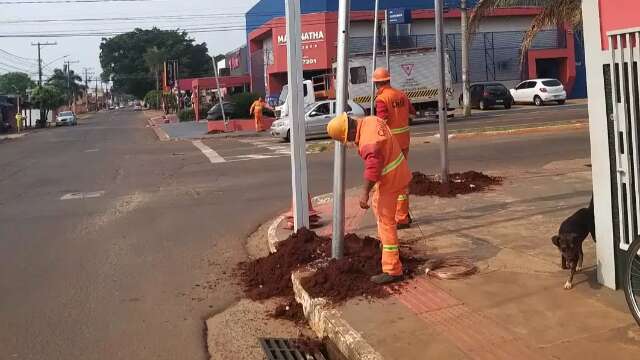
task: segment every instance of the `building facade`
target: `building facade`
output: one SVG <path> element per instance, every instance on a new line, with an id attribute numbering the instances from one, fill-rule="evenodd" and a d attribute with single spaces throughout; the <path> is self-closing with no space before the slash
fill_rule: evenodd
<path id="1" fill-rule="evenodd" d="M 559 78 L 571 94 L 580 72 L 576 66 L 576 55 L 575 36 L 571 30 L 563 28 L 552 28 L 541 31 L 521 65 L 520 47 L 524 33 L 540 10 L 534 7 L 516 7 L 497 10 L 482 21 L 470 44 L 470 81 L 499 81 L 512 85 L 526 78 L 545 77 Z M 262 0 L 246 14 L 247 38 L 252 90 L 276 97 L 287 80 L 286 37 L 283 0 Z M 337 0 L 301 0 L 302 18 L 303 75 L 306 79 L 319 75 L 330 73 L 337 54 Z M 380 20 L 384 19 L 383 9 L 402 8 L 411 11 L 411 20 L 410 24 L 391 25 L 388 32 L 391 51 L 404 49 L 435 48 L 435 24 L 432 0 L 380 1 Z M 350 54 L 371 53 L 373 42 L 374 1 L 352 0 L 350 35 Z M 461 88 L 461 45 L 459 1 L 449 1 L 445 17 L 446 44 L 454 84 Z M 381 25 L 378 39 L 380 49 L 384 48 L 385 29 Z M 470 0 L 468 6 L 472 7 L 477 1 Z M 585 81 L 578 81 L 583 89 Z"/>
<path id="2" fill-rule="evenodd" d="M 640 17 L 637 16 L 640 4 L 637 0 L 582 0 L 582 6 L 589 100 L 589 117 L 592 171 L 597 244 L 597 273 L 599 282 L 610 288 L 620 288 L 623 271 L 626 265 L 627 251 L 631 242 L 638 238 L 640 221 L 640 137 L 638 121 L 640 117 L 640 78 L 637 65 L 640 61 Z"/>

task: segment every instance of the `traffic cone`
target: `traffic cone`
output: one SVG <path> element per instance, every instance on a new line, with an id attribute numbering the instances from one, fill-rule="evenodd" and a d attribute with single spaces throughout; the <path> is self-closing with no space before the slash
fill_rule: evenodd
<path id="1" fill-rule="evenodd" d="M 309 219 L 309 223 L 311 228 L 318 226 L 318 222 L 322 219 L 321 218 L 318 211 L 314 209 L 309 192 L 308 197 Z M 293 207 L 294 202 L 292 199 L 292 205 L 290 211 L 284 214 L 287 221 L 287 223 L 284 228 L 288 230 L 293 230 L 294 226 Z"/>

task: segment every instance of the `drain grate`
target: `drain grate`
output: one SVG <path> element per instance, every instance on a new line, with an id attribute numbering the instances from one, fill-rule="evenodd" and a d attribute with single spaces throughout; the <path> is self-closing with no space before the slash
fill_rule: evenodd
<path id="1" fill-rule="evenodd" d="M 325 356 L 321 352 L 317 352 L 313 354 L 307 353 L 299 348 L 295 343 L 295 339 L 269 338 L 260 338 L 259 340 L 262 347 L 267 356 L 267 360 L 327 360 Z"/>

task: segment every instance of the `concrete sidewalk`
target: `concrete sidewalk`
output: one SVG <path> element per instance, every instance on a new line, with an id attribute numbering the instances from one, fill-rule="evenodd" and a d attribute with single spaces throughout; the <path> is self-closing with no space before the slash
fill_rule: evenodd
<path id="1" fill-rule="evenodd" d="M 411 207 L 414 221 L 412 228 L 400 232 L 401 246 L 415 254 L 430 257 L 460 255 L 471 257 L 479 267 L 479 273 L 463 280 L 436 280 L 422 275 L 408 282 L 401 293 L 382 300 L 354 300 L 334 308 L 323 304 L 319 299 L 311 299 L 293 278 L 297 299 L 303 303 L 311 325 L 320 337 L 328 336 L 348 358 L 401 359 L 637 359 L 640 353 L 640 330 L 629 313 L 622 293 L 609 290 L 597 284 L 595 272 L 595 246 L 589 238 L 585 243 L 585 269 L 576 275 L 572 291 L 563 288 L 568 272 L 560 269 L 560 255 L 550 240 L 562 220 L 579 208 L 587 205 L 591 194 L 591 177 L 588 158 L 547 164 L 544 168 L 529 171 L 513 170 L 492 174 L 505 177 L 505 184 L 490 191 L 453 198 L 412 197 Z M 358 211 L 355 196 L 348 196 L 348 231 L 357 230 L 359 235 L 376 234 L 372 216 Z M 325 220 L 319 232 L 329 234 L 331 202 L 326 199 L 316 206 Z M 274 237 L 281 238 L 288 233 L 278 230 L 273 232 Z"/>

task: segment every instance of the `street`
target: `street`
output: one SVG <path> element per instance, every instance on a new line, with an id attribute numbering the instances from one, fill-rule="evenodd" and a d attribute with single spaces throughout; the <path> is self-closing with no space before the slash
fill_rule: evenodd
<path id="1" fill-rule="evenodd" d="M 3 312 L 0 324 L 0 359 L 206 359 L 207 355 L 202 334 L 206 318 L 227 308 L 241 297 L 233 268 L 246 257 L 244 241 L 258 226 L 290 206 L 290 162 L 286 144 L 271 138 L 206 139 L 200 144 L 216 153 L 215 161 L 190 141 L 158 142 L 142 113 L 123 110 L 95 114 L 77 126 L 38 131 L 18 140 L 0 142 L 0 279 L 0 308 Z M 587 130 L 535 134 L 453 140 L 450 144 L 452 170 L 532 169 L 554 161 L 590 157 Z M 309 186 L 313 195 L 331 192 L 333 153 L 329 151 L 309 155 Z M 438 142 L 412 146 L 411 168 L 427 173 L 438 173 Z M 583 107 L 545 107 L 538 121 L 585 119 L 587 110 Z M 525 112 L 502 117 L 452 123 L 452 129 L 532 119 L 532 114 Z M 361 164 L 352 148 L 347 155 L 347 187 L 355 187 L 361 183 Z M 415 126 L 414 133 L 430 133 L 433 124 Z"/>

